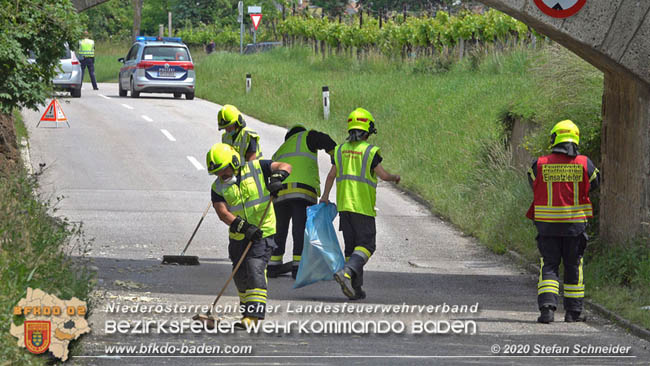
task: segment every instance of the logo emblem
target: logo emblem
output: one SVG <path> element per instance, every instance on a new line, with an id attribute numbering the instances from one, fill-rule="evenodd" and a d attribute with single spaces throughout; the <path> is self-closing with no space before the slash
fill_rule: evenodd
<path id="1" fill-rule="evenodd" d="M 24 321 L 25 346 L 30 352 L 36 354 L 44 353 L 49 347 L 51 339 L 51 321 Z"/>
<path id="2" fill-rule="evenodd" d="M 165 63 L 164 66 L 165 69 L 169 69 L 170 65 L 167 63 Z"/>

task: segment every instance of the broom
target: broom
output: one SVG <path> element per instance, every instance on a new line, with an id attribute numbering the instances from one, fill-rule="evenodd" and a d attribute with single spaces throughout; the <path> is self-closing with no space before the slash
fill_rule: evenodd
<path id="1" fill-rule="evenodd" d="M 235 275 L 243 262 L 248 252 L 252 246 L 254 240 L 250 240 L 247 245 L 244 251 L 239 260 L 236 264 L 230 276 L 215 299 L 211 306 L 208 310 L 206 314 L 197 314 L 192 317 L 192 320 L 199 320 L 205 323 L 207 329 L 214 329 L 216 322 L 220 320 L 211 316 L 212 311 L 221 297 L 225 291 L 228 285 Z M 258 225 L 258 227 L 261 227 L 265 219 L 269 209 L 272 204 L 274 196 L 271 196 L 268 204 L 267 205 Z"/>
<path id="2" fill-rule="evenodd" d="M 193 232 L 189 240 L 181 254 L 179 256 L 167 255 L 163 256 L 162 264 L 168 264 L 191 265 L 200 265 L 198 256 L 184 256 L 185 253 L 192 241 L 202 222 L 206 216 L 209 210 L 212 205 L 211 201 L 210 204 L 205 209 L 201 218 Z"/>

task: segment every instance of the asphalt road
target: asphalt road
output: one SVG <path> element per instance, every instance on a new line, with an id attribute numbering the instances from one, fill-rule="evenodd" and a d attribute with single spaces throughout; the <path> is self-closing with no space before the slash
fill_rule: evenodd
<path id="1" fill-rule="evenodd" d="M 189 101 L 162 94 L 145 94 L 139 99 L 117 97 L 117 84 L 100 84 L 98 92 L 85 87 L 81 99 L 59 98 L 71 127 L 46 122 L 35 128 L 42 112 L 23 112 L 30 134 L 31 162 L 37 172 L 42 162 L 41 186 L 44 194 L 52 198 L 64 196 L 55 213 L 83 223 L 92 265 L 97 271 L 98 285 L 92 300 L 94 309 L 89 318 L 93 332 L 82 339 L 83 352 L 69 363 L 86 365 L 331 364 L 368 364 L 375 365 L 412 364 L 562 364 L 601 365 L 648 364 L 650 356 L 649 344 L 591 313 L 588 323 L 564 323 L 561 307 L 556 315 L 557 322 L 546 326 L 536 323 L 536 283 L 533 277 L 504 258 L 493 254 L 390 185 L 382 182 L 378 186 L 377 251 L 366 266 L 365 287 L 367 299 L 349 304 L 333 280 L 294 290 L 289 276 L 269 280 L 269 304 L 274 307 L 266 322 L 277 328 L 255 334 L 223 330 L 219 334 L 193 333 L 186 328 L 182 334 L 163 334 L 172 327 L 152 326 L 143 334 L 110 333 L 113 322 L 124 321 L 135 330 L 138 321 L 188 321 L 195 311 L 179 309 L 181 305 L 209 305 L 232 271 L 227 255 L 227 228 L 211 210 L 186 254 L 200 256 L 201 266 L 161 266 L 163 254 L 179 255 L 209 201 L 209 191 L 213 178 L 206 173 L 204 156 L 212 144 L 220 140 L 215 121 L 219 105 L 198 99 Z M 285 131 L 247 116 L 248 124 L 261 135 L 263 153 L 269 158 L 282 141 Z M 235 306 L 238 300 L 234 285 L 230 285 L 219 304 Z M 322 332 L 324 324 L 341 327 L 354 324 L 355 333 Z M 335 314 L 319 308 L 297 312 L 304 305 L 328 305 L 341 311 Z M 601 352 L 588 347 L 623 346 L 624 353 Z M 329 167 L 329 159 L 321 153 L 319 159 L 323 181 Z M 372 330 L 372 321 L 393 327 L 382 335 Z M 109 311 L 113 305 L 125 305 L 134 312 Z M 413 334 L 421 323 L 427 324 L 428 333 Z M 469 305 L 465 311 L 453 313 L 451 305 Z M 112 347 L 133 346 L 136 352 L 130 354 Z M 172 312 L 156 311 L 155 305 L 170 306 Z M 220 347 L 216 354 L 197 347 Z M 227 320 L 236 319 L 236 313 L 223 313 Z M 456 324 L 455 333 L 448 329 L 447 324 Z M 429 311 L 413 305 L 432 306 Z M 151 312 L 141 306 L 154 306 Z M 290 261 L 289 249 L 284 261 Z"/>

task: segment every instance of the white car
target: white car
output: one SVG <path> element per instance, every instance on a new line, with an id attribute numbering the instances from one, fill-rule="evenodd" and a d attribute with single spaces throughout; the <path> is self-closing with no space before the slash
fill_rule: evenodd
<path id="1" fill-rule="evenodd" d="M 74 52 L 70 50 L 67 42 L 65 45 L 65 50 L 59 62 L 59 65 L 57 70 L 57 74 L 52 81 L 55 89 L 65 90 L 70 92 L 71 96 L 77 98 L 81 96 L 81 90 L 83 79 L 82 71 L 80 63 Z M 30 50 L 28 61 L 34 63 L 36 57 L 34 53 Z"/>

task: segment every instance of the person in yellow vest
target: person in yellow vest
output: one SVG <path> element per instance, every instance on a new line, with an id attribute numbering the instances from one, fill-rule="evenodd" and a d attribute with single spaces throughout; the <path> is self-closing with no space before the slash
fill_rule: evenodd
<path id="1" fill-rule="evenodd" d="M 565 322 L 575 322 L 587 320 L 582 314 L 585 288 L 583 278 L 583 257 L 588 238 L 586 233 L 587 219 L 593 217 L 593 209 L 589 197 L 589 192 L 597 188 L 600 181 L 599 171 L 588 157 L 578 153 L 579 129 L 571 120 L 564 120 L 556 124 L 551 131 L 551 154 L 536 158 L 528 172 L 528 178 L 534 194 L 534 198 L 526 216 L 533 220 L 538 232 L 537 242 L 541 257 L 537 299 L 540 315 L 536 321 L 543 323 L 554 322 L 554 312 L 558 306 L 559 288 L 559 264 L 564 262 L 564 298 Z"/>
<path id="2" fill-rule="evenodd" d="M 88 38 L 89 36 L 88 31 L 84 31 L 85 38 L 79 41 L 79 50 L 78 50 L 82 71 L 82 81 L 87 67 L 89 74 L 94 90 L 98 90 L 97 84 L 94 72 L 95 44 L 93 40 Z"/>
<path id="3" fill-rule="evenodd" d="M 316 204 L 320 195 L 320 181 L 317 154 L 318 150 L 323 150 L 331 155 L 337 143 L 327 134 L 314 130 L 307 130 L 303 125 L 296 125 L 289 129 L 285 137 L 285 141 L 273 155 L 273 161 L 287 162 L 293 166 L 293 172 L 284 182 L 282 189 L 279 193 L 274 205 L 277 222 L 276 240 L 277 248 L 273 251 L 268 268 L 268 277 L 275 277 L 286 271 L 283 261 L 289 224 L 292 221 L 293 256 L 290 268 L 292 276 L 295 280 L 298 270 L 303 248 L 304 233 L 307 216 L 306 210 L 308 206 Z"/>
<path id="4" fill-rule="evenodd" d="M 338 282 L 341 287 L 343 294 L 352 300 L 363 299 L 366 295 L 362 288 L 363 282 L 363 268 L 376 249 L 376 237 L 375 210 L 377 177 L 385 181 L 400 183 L 400 176 L 389 173 L 381 166 L 382 159 L 379 148 L 366 142 L 368 138 L 372 133 L 377 133 L 373 116 L 366 110 L 362 108 L 357 108 L 348 116 L 348 135 L 347 142 L 336 147 L 333 156 L 333 165 L 327 177 L 321 200 L 321 202 L 329 202 L 329 194 L 335 178 L 337 187 L 337 196 L 336 200 L 340 217 L 340 229 L 343 233 L 345 248 L 346 263 L 343 269 L 334 275 L 334 279 Z"/>
<path id="5" fill-rule="evenodd" d="M 282 187 L 282 182 L 291 174 L 291 164 L 269 160 L 254 160 L 240 163 L 239 155 L 232 146 L 222 143 L 213 144 L 206 156 L 206 163 L 209 174 L 218 176 L 211 188 L 211 200 L 220 220 L 229 226 L 229 256 L 234 267 L 241 257 L 249 242 L 253 242 L 252 246 L 234 277 L 234 281 L 238 291 L 243 316 L 241 324 L 247 326 L 265 317 L 267 294 L 266 268 L 273 249 L 276 247 L 274 236 L 276 229 L 276 222 L 271 200 L 271 195 L 276 196 Z M 270 206 L 265 217 L 263 216 L 268 204 Z"/>
<path id="6" fill-rule="evenodd" d="M 222 107 L 218 113 L 217 118 L 218 126 L 218 130 L 225 130 L 222 136 L 222 142 L 231 145 L 238 153 L 240 158 L 240 162 L 249 161 L 262 158 L 262 153 L 260 143 L 260 138 L 257 133 L 246 126 L 246 122 L 241 113 L 235 106 L 226 104 Z"/>

